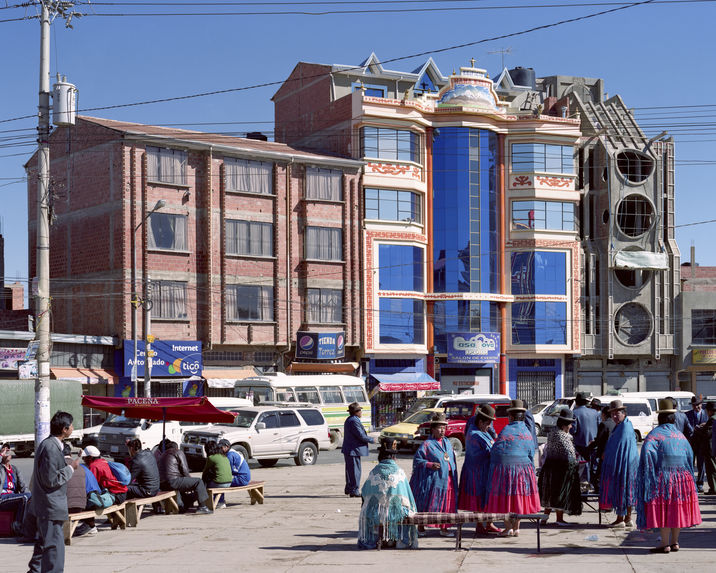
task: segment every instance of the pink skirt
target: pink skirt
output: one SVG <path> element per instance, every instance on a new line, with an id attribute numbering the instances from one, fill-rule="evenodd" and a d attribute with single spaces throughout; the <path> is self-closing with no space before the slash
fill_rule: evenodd
<path id="1" fill-rule="evenodd" d="M 541 506 L 534 469 L 530 466 L 517 467 L 503 466 L 497 466 L 492 474 L 486 506 L 484 511 L 488 513 L 508 513 L 531 514 L 540 512 Z"/>
<path id="2" fill-rule="evenodd" d="M 681 528 L 697 525 L 702 522 L 696 489 L 692 476 L 685 472 L 669 481 L 667 495 L 662 495 L 644 503 L 644 514 L 647 529 L 656 528 Z"/>
<path id="3" fill-rule="evenodd" d="M 482 512 L 484 508 L 482 497 L 468 494 L 463 490 L 459 495 L 458 509 L 473 512 Z"/>
<path id="4" fill-rule="evenodd" d="M 441 506 L 434 511 L 448 513 L 456 513 L 456 499 L 452 475 L 448 474 L 447 492 L 444 498 L 443 498 Z M 447 529 L 451 526 L 448 524 L 441 524 L 439 525 L 426 525 L 426 527 L 434 528 Z"/>

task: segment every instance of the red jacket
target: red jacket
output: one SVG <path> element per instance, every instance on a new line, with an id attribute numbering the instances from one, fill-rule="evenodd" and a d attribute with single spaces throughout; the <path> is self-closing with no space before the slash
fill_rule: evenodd
<path id="1" fill-rule="evenodd" d="M 111 493 L 123 493 L 127 492 L 128 487 L 118 482 L 111 470 L 106 460 L 102 458 L 95 458 L 87 465 L 96 478 L 101 488 L 105 489 Z"/>

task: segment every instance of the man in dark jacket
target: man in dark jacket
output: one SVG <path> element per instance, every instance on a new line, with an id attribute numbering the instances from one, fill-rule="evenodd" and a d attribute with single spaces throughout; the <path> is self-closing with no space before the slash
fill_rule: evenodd
<path id="1" fill-rule="evenodd" d="M 596 437 L 589 445 L 592 463 L 591 481 L 595 492 L 599 492 L 599 485 L 602 459 L 607 442 L 616 425 L 610 414 L 609 406 L 603 406 L 601 413 L 601 421 L 598 426 Z"/>
<path id="2" fill-rule="evenodd" d="M 349 415 L 344 424 L 344 436 L 342 450 L 345 462 L 345 472 L 346 484 L 343 492 L 351 497 L 360 497 L 361 463 L 360 457 L 369 455 L 367 443 L 374 443 L 374 439 L 368 436 L 360 420 L 362 413 L 362 407 L 356 401 L 349 405 Z"/>
<path id="3" fill-rule="evenodd" d="M 72 415 L 58 410 L 52 418 L 50 424 L 50 435 L 41 442 L 35 452 L 32 486 L 31 511 L 35 517 L 38 536 L 29 565 L 29 573 L 63 572 L 64 568 L 65 553 L 63 529 L 63 524 L 68 518 L 67 493 L 67 484 L 80 463 L 80 459 L 76 458 L 67 465 L 63 453 L 63 440 L 69 438 L 74 429 Z"/>
<path id="4" fill-rule="evenodd" d="M 130 458 L 129 467 L 132 478 L 131 482 L 127 487 L 127 499 L 155 496 L 159 490 L 160 482 L 159 471 L 157 461 L 149 449 L 142 449 L 142 441 L 136 438 L 127 442 L 127 446 Z"/>
<path id="5" fill-rule="evenodd" d="M 187 507 L 192 505 L 194 500 L 198 498 L 199 506 L 196 513 L 207 514 L 214 513 L 206 506 L 209 496 L 202 479 L 190 477 L 188 463 L 184 454 L 175 442 L 167 442 L 166 451 L 161 455 L 158 465 L 161 490 L 177 490 L 179 494 L 177 501 L 181 511 L 185 511 Z"/>

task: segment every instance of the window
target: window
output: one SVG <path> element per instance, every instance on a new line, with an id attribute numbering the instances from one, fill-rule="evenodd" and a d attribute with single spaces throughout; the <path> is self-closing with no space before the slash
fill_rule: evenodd
<path id="1" fill-rule="evenodd" d="M 255 256 L 264 256 L 268 257 L 273 255 L 273 224 L 269 223 L 254 222 L 238 220 L 226 220 L 226 252 L 229 254 Z"/>
<path id="2" fill-rule="evenodd" d="M 300 422 L 295 412 L 291 411 L 278 411 L 279 419 L 279 426 L 283 428 L 284 427 L 293 427 L 300 426 Z"/>
<path id="3" fill-rule="evenodd" d="M 716 310 L 706 309 L 692 309 L 691 314 L 692 344 L 705 344 L 712 345 L 716 344 Z"/>
<path id="4" fill-rule="evenodd" d="M 379 336 L 380 344 L 424 344 L 424 320 L 423 301 L 414 299 L 388 298 L 380 298 L 379 305 Z"/>
<path id="5" fill-rule="evenodd" d="M 305 193 L 307 198 L 330 201 L 343 201 L 342 177 L 343 175 L 341 171 L 336 170 L 308 167 L 306 170 L 306 189 Z"/>
<path id="6" fill-rule="evenodd" d="M 149 180 L 177 185 L 186 185 L 186 174 L 187 156 L 186 152 L 178 150 L 153 147 L 146 147 L 148 165 L 147 166 L 148 171 L 147 176 Z"/>
<path id="7" fill-rule="evenodd" d="M 296 401 L 293 394 L 293 390 L 290 388 L 275 388 L 275 400 L 283 402 L 294 402 Z"/>
<path id="8" fill-rule="evenodd" d="M 339 289 L 325 289 L 309 288 L 307 291 L 307 322 L 312 323 L 343 323 L 343 292 Z"/>
<path id="9" fill-rule="evenodd" d="M 150 249 L 186 250 L 187 217 L 183 215 L 175 215 L 155 212 L 150 215 L 149 225 L 148 240 Z"/>
<path id="10" fill-rule="evenodd" d="M 227 316 L 229 320 L 267 322 L 273 321 L 273 286 L 237 285 L 229 285 L 226 290 L 227 300 Z"/>
<path id="11" fill-rule="evenodd" d="M 278 412 L 266 412 L 258 419 L 257 424 L 263 422 L 267 428 L 278 428 L 279 426 L 278 415 L 277 417 Z"/>
<path id="12" fill-rule="evenodd" d="M 512 206 L 512 228 L 517 230 L 526 229 L 552 230 L 575 231 L 575 204 L 570 202 L 542 201 L 513 201 Z"/>
<path id="13" fill-rule="evenodd" d="M 152 318 L 175 319 L 183 319 L 187 318 L 187 307 L 186 303 L 187 291 L 187 283 L 175 281 L 160 281 L 152 283 Z"/>
<path id="14" fill-rule="evenodd" d="M 354 402 L 368 402 L 363 389 L 361 386 L 343 386 L 343 392 L 345 396 L 347 402 L 351 403 Z"/>
<path id="15" fill-rule="evenodd" d="M 626 235 L 633 238 L 641 236 L 649 230 L 653 222 L 653 210 L 652 205 L 646 197 L 636 194 L 633 194 L 625 196 L 620 203 L 617 210 L 617 224 L 620 230 Z"/>
<path id="16" fill-rule="evenodd" d="M 512 172 L 544 172 L 574 174 L 573 147 L 538 143 L 514 143 L 512 147 Z"/>
<path id="17" fill-rule="evenodd" d="M 273 164 L 268 162 L 254 161 L 228 158 L 224 160 L 226 188 L 227 191 L 253 193 L 270 195 L 273 194 Z"/>
<path id="18" fill-rule="evenodd" d="M 316 409 L 300 409 L 298 411 L 305 422 L 309 426 L 319 426 L 324 424 L 324 418 L 322 414 Z"/>
<path id="19" fill-rule="evenodd" d="M 344 401 L 338 386 L 324 386 L 320 388 L 320 392 L 322 400 L 324 404 L 340 404 L 344 403 Z"/>
<path id="20" fill-rule="evenodd" d="M 423 248 L 405 245 L 385 244 L 379 244 L 379 290 L 423 292 Z"/>
<path id="21" fill-rule="evenodd" d="M 366 219 L 415 222 L 422 223 L 422 210 L 421 195 L 411 191 L 404 191 L 385 189 L 365 188 L 365 215 Z"/>
<path id="22" fill-rule="evenodd" d="M 614 331 L 622 343 L 629 345 L 634 345 L 642 343 L 649 337 L 652 327 L 652 318 L 650 313 L 643 305 L 636 303 L 626 303 L 619 308 L 614 319 Z"/>
<path id="23" fill-rule="evenodd" d="M 565 345 L 567 341 L 567 322 L 566 317 L 567 307 L 566 303 L 556 302 L 525 302 L 525 303 L 512 303 L 512 342 L 519 345 L 528 344 Z"/>
<path id="24" fill-rule="evenodd" d="M 354 82 L 352 85 L 352 91 L 362 91 L 365 96 L 374 97 L 385 97 L 386 88 L 384 86 L 374 85 L 368 85 L 358 82 Z"/>
<path id="25" fill-rule="evenodd" d="M 566 253 L 562 252 L 542 251 L 530 251 L 526 252 L 512 252 L 511 282 L 513 295 L 566 295 Z"/>
<path id="26" fill-rule="evenodd" d="M 307 403 L 319 404 L 321 403 L 318 390 L 314 387 L 307 387 L 305 388 L 295 388 L 297 399 L 298 402 Z"/>
<path id="27" fill-rule="evenodd" d="M 343 261 L 342 228 L 314 227 L 307 226 L 305 234 L 305 255 L 306 259 L 335 261 Z"/>
<path id="28" fill-rule="evenodd" d="M 641 183 L 649 177 L 653 171 L 654 167 L 654 162 L 652 158 L 645 154 L 635 151 L 622 151 L 616 155 L 616 166 L 621 175 L 629 182 L 635 184 Z"/>
<path id="29" fill-rule="evenodd" d="M 393 160 L 420 162 L 420 154 L 419 135 L 410 131 L 371 127 L 364 127 L 361 131 L 361 156 L 364 157 Z"/>

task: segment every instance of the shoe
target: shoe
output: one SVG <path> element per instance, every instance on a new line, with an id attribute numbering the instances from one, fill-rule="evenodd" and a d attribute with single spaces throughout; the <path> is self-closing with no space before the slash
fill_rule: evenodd
<path id="1" fill-rule="evenodd" d="M 196 514 L 213 514 L 213 511 L 211 510 L 207 507 L 202 505 L 201 507 L 200 505 L 196 511 Z"/>
<path id="2" fill-rule="evenodd" d="M 613 529 L 624 529 L 625 527 L 625 522 L 623 521 L 616 521 L 607 526 Z"/>
<path id="3" fill-rule="evenodd" d="M 358 494 L 352 493 L 348 495 L 352 498 L 357 498 L 361 497 L 361 494 Z"/>
<path id="4" fill-rule="evenodd" d="M 519 529 L 515 529 L 513 532 L 513 536 L 515 537 L 519 537 L 520 533 L 520 531 Z"/>
<path id="5" fill-rule="evenodd" d="M 226 509 L 227 506 L 225 502 L 221 502 L 223 503 L 219 503 L 216 507 L 216 509 Z"/>
<path id="6" fill-rule="evenodd" d="M 88 536 L 93 536 L 98 534 L 98 530 L 96 526 L 92 527 L 84 534 Z"/>
<path id="7" fill-rule="evenodd" d="M 423 538 L 426 537 L 427 533 L 423 530 L 423 531 L 418 530 L 418 532 L 417 534 L 419 538 Z"/>
<path id="8" fill-rule="evenodd" d="M 677 543 L 675 543 L 670 545 L 670 548 L 672 552 L 678 552 L 680 548 L 679 544 Z"/>
<path id="9" fill-rule="evenodd" d="M 440 529 L 439 534 L 441 536 L 450 538 L 455 537 L 455 533 L 449 530 L 445 529 Z"/>
<path id="10" fill-rule="evenodd" d="M 486 533 L 496 533 L 498 534 L 502 531 L 492 523 L 489 524 L 489 525 L 485 527 Z"/>
<path id="11" fill-rule="evenodd" d="M 514 536 L 514 532 L 513 529 L 509 528 L 511 529 L 505 529 L 500 532 L 499 536 L 502 537 L 512 537 Z"/>
<path id="12" fill-rule="evenodd" d="M 75 537 L 79 537 L 85 535 L 91 528 L 88 524 L 84 523 L 80 523 L 76 528 L 73 535 Z"/>
<path id="13" fill-rule="evenodd" d="M 672 550 L 671 549 L 669 545 L 665 545 L 667 546 L 655 547 L 650 549 L 649 552 L 654 554 L 659 553 L 668 553 Z"/>
<path id="14" fill-rule="evenodd" d="M 627 529 L 633 529 L 634 527 L 634 525 L 632 521 L 630 520 L 624 522 L 624 528 Z"/>
<path id="15" fill-rule="evenodd" d="M 556 525 L 559 527 L 566 527 L 571 526 L 571 523 L 564 521 L 556 521 L 555 524 Z"/>

